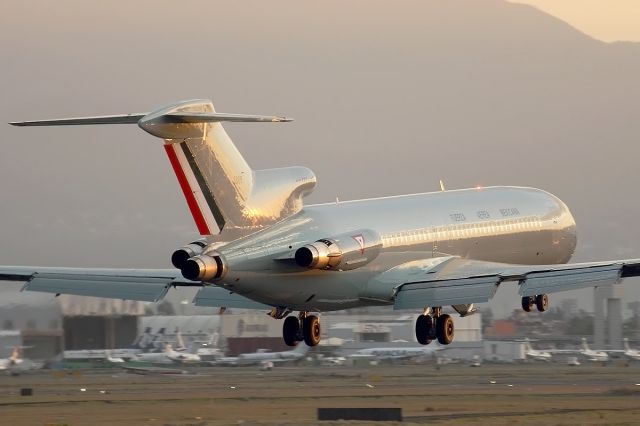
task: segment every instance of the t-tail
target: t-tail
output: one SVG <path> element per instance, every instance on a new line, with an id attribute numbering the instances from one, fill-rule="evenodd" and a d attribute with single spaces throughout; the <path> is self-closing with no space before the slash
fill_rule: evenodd
<path id="1" fill-rule="evenodd" d="M 152 135 L 164 140 L 164 147 L 199 232 L 205 236 L 221 234 L 224 230 L 232 239 L 276 222 L 299 211 L 302 207 L 302 198 L 312 191 L 316 183 L 316 178 L 312 171 L 304 167 L 291 167 L 262 170 L 252 170 L 238 150 L 222 126 L 220 122 L 284 122 L 292 120 L 284 117 L 216 113 L 210 100 L 190 100 L 176 103 L 148 113 L 16 122 L 10 124 L 18 126 L 93 125 L 102 124 L 135 124 Z M 256 148 L 264 151 L 264 145 Z"/>
<path id="2" fill-rule="evenodd" d="M 582 338 L 582 349 L 587 352 L 591 350 L 590 349 L 588 345 L 587 340 L 586 338 Z"/>
<path id="3" fill-rule="evenodd" d="M 20 361 L 21 357 L 21 348 L 18 346 L 16 346 L 12 351 L 11 355 L 9 358 L 10 362 L 13 364 L 14 364 Z"/>

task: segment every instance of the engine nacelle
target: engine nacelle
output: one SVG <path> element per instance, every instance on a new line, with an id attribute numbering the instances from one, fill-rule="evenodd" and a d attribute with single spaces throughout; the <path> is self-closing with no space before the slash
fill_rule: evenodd
<path id="1" fill-rule="evenodd" d="M 380 251 L 382 244 L 380 236 L 374 231 L 367 229 L 362 229 L 328 238 L 318 240 L 315 242 L 304 246 L 295 251 L 295 261 L 299 266 L 314 269 L 341 270 L 350 270 L 366 265 L 377 257 Z"/>
<path id="2" fill-rule="evenodd" d="M 209 282 L 217 280 L 224 276 L 226 272 L 226 267 L 224 262 L 220 255 L 215 252 L 209 252 L 211 253 L 198 255 L 190 258 L 186 261 L 181 269 L 182 275 L 187 279 L 194 281 L 205 281 Z"/>
<path id="3" fill-rule="evenodd" d="M 193 257 L 202 253 L 207 245 L 206 239 L 201 239 L 190 243 L 174 251 L 171 257 L 171 261 L 173 265 L 178 269 L 182 269 L 189 258 Z"/>

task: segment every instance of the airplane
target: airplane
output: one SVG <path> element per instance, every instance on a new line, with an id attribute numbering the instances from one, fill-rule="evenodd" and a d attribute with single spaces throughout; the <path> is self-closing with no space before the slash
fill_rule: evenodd
<path id="1" fill-rule="evenodd" d="M 197 363 L 201 362 L 200 356 L 196 354 L 186 352 L 182 352 L 174 350 L 172 345 L 168 343 L 169 344 L 165 344 L 165 348 L 163 352 L 159 352 L 139 353 L 132 357 L 130 361 L 137 362 L 145 362 L 165 364 L 176 363 L 180 364 L 191 363 Z"/>
<path id="2" fill-rule="evenodd" d="M 582 338 L 582 343 L 581 350 L 578 352 L 588 360 L 594 362 L 605 362 L 609 361 L 609 356 L 606 351 L 596 350 L 592 350 L 588 345 L 586 338 Z"/>
<path id="3" fill-rule="evenodd" d="M 7 358 L 0 359 L 0 371 L 9 371 L 13 368 L 23 363 L 25 361 L 21 357 L 21 348 L 18 346 L 13 349 L 13 350 L 10 356 Z"/>
<path id="4" fill-rule="evenodd" d="M 240 366 L 259 365 L 265 365 L 286 362 L 293 362 L 304 358 L 310 347 L 303 343 L 299 343 L 293 350 L 276 352 L 271 352 L 263 350 L 258 350 L 257 352 L 240 354 L 236 357 L 223 357 L 213 361 L 209 364 L 214 365 Z"/>
<path id="5" fill-rule="evenodd" d="M 624 338 L 624 350 L 623 355 L 629 359 L 632 360 L 636 361 L 640 361 L 640 350 L 636 349 L 631 349 L 629 345 L 629 341 L 628 338 Z"/>
<path id="6" fill-rule="evenodd" d="M 332 356 L 324 357 L 324 356 L 320 358 L 321 365 L 328 366 L 340 366 L 345 365 L 346 361 L 347 361 L 346 357 L 340 356 Z"/>
<path id="7" fill-rule="evenodd" d="M 62 359 L 68 361 L 103 361 L 115 363 L 120 363 L 133 358 L 142 353 L 159 353 L 164 352 L 164 347 L 166 344 L 165 328 L 160 328 L 157 333 L 153 334 L 150 327 L 146 327 L 142 333 L 137 336 L 129 348 L 99 349 L 67 350 L 62 352 Z"/>
<path id="8" fill-rule="evenodd" d="M 533 349 L 530 343 L 529 339 L 525 339 L 525 357 L 538 361 L 542 361 L 549 362 L 552 358 L 552 354 L 548 351 L 537 350 Z"/>
<path id="9" fill-rule="evenodd" d="M 586 338 L 582 338 L 582 349 L 578 352 L 590 361 L 603 362 L 608 361 L 611 353 L 615 356 L 622 355 L 630 360 L 640 361 L 640 350 L 630 348 L 628 338 L 624 338 L 624 350 L 614 349 L 599 350 L 595 351 L 589 348 Z"/>
<path id="10" fill-rule="evenodd" d="M 23 290 L 149 301 L 161 300 L 172 286 L 200 287 L 193 302 L 199 306 L 266 310 L 272 318 L 283 320 L 283 340 L 291 347 L 301 341 L 315 347 L 321 338 L 320 312 L 370 306 L 384 306 L 419 312 L 415 325 L 415 338 L 421 345 L 436 340 L 444 346 L 454 341 L 454 318 L 443 310 L 449 306 L 461 317 L 475 313 L 475 304 L 489 301 L 501 284 L 517 285 L 523 310 L 547 311 L 549 304 L 548 293 L 619 283 L 626 277 L 640 276 L 640 259 L 567 264 L 576 248 L 576 224 L 568 206 L 555 196 L 540 189 L 508 186 L 482 187 L 424 193 L 307 205 L 302 201 L 316 187 L 316 175 L 306 167 L 289 167 L 260 170 L 251 169 L 222 126 L 221 122 L 289 122 L 286 117 L 217 113 L 210 100 L 189 100 L 172 104 L 149 113 L 13 122 L 14 126 L 37 126 L 131 124 L 164 141 L 164 148 L 202 238 L 175 250 L 170 258 L 175 269 L 110 269 L 16 266 L 0 266 L 0 280 L 26 281 Z"/>
<path id="11" fill-rule="evenodd" d="M 361 349 L 354 353 L 355 357 L 366 356 L 372 356 L 380 360 L 397 360 L 414 358 L 431 355 L 438 351 L 444 349 L 441 347 L 433 347 L 381 347 Z"/>
<path id="12" fill-rule="evenodd" d="M 125 362 L 125 359 L 132 359 L 143 351 L 139 349 L 115 349 L 111 350 L 105 349 L 89 349 L 87 350 L 65 350 L 62 354 L 62 359 L 66 361 L 104 361 L 114 363 L 118 363 Z"/>
<path id="13" fill-rule="evenodd" d="M 28 371 L 41 369 L 43 367 L 43 363 L 22 358 L 22 348 L 29 348 L 26 346 L 15 346 L 9 358 L 0 359 L 0 371 L 3 371 L 8 374 L 13 375 L 18 375 L 24 372 Z"/>

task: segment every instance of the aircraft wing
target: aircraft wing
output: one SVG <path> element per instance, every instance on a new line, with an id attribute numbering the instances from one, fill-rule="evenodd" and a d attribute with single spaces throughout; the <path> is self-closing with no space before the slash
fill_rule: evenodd
<path id="1" fill-rule="evenodd" d="M 374 281 L 395 285 L 394 309 L 421 309 L 427 306 L 457 305 L 486 302 L 492 298 L 500 284 L 504 282 L 518 282 L 519 292 L 522 297 L 618 283 L 625 277 L 640 276 L 640 259 L 554 265 L 514 265 L 471 260 L 450 256 L 409 262 L 391 269 L 379 275 Z"/>
<path id="2" fill-rule="evenodd" d="M 219 287 L 205 286 L 200 282 L 191 281 L 183 278 L 178 270 L 172 269 L 109 269 L 87 268 L 39 267 L 7 266 L 0 266 L 0 280 L 26 282 L 21 291 L 33 291 L 57 294 L 65 294 L 155 302 L 162 299 L 171 287 L 202 287 L 193 301 L 201 306 L 210 306 L 245 309 L 270 309 L 271 307 L 253 301 L 242 296 Z"/>

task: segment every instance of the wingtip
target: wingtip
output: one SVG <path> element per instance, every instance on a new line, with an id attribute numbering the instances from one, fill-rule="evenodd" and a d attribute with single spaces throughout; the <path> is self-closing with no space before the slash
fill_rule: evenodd
<path id="1" fill-rule="evenodd" d="M 277 117 L 272 120 L 274 122 L 291 122 L 295 120 L 293 118 L 285 117 Z"/>

